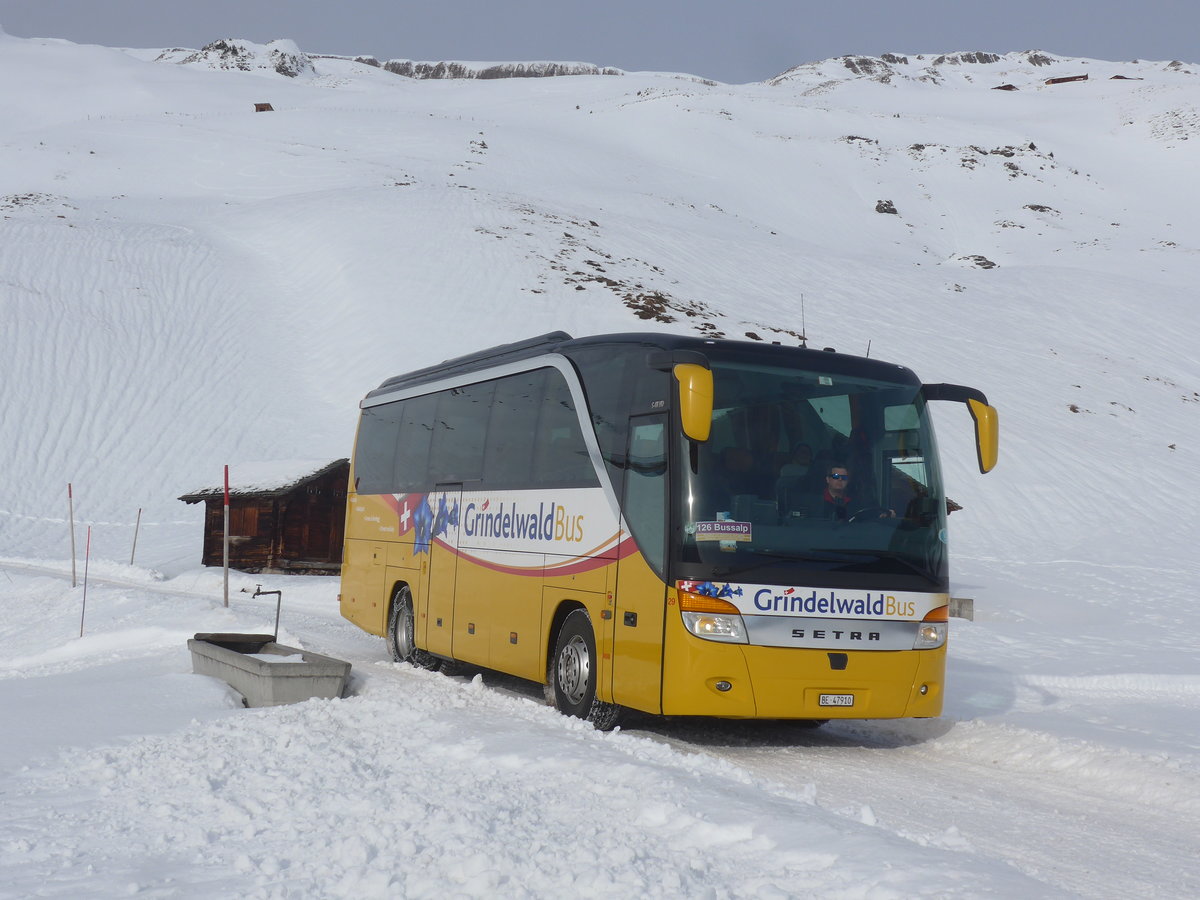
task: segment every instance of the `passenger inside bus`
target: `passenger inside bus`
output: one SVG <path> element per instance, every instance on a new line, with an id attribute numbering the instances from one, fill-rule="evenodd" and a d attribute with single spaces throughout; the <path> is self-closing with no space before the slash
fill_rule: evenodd
<path id="1" fill-rule="evenodd" d="M 813 462 L 813 452 L 811 447 L 808 443 L 800 442 L 793 447 L 791 452 L 780 467 L 778 474 L 780 478 L 788 477 L 793 478 L 799 478 L 807 476 Z"/>
<path id="2" fill-rule="evenodd" d="M 823 486 L 821 482 L 823 469 L 815 462 L 813 450 L 808 443 L 803 442 L 796 444 L 779 471 L 775 486 L 775 497 L 779 510 L 785 517 L 792 514 L 803 516 L 816 513 L 807 511 L 814 498 L 819 498 Z"/>

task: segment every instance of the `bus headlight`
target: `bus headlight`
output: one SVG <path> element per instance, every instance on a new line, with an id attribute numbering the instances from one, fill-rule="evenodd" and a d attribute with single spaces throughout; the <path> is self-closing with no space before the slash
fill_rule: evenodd
<path id="1" fill-rule="evenodd" d="M 944 645 L 947 640 L 949 612 L 949 606 L 945 605 L 934 609 L 927 613 L 918 627 L 913 649 L 935 649 Z"/>
<path id="2" fill-rule="evenodd" d="M 923 622 L 919 625 L 913 649 L 935 649 L 942 646 L 946 642 L 948 627 L 947 623 L 929 622 Z"/>
<path id="3" fill-rule="evenodd" d="M 738 607 L 728 601 L 679 589 L 678 594 L 678 601 L 684 625 L 694 635 L 709 640 L 738 643 L 748 643 L 746 628 Z"/>
<path id="4" fill-rule="evenodd" d="M 711 640 L 741 643 L 747 643 L 747 636 L 741 615 L 722 615 L 710 613 L 682 612 L 683 622 L 690 632 L 699 637 Z"/>

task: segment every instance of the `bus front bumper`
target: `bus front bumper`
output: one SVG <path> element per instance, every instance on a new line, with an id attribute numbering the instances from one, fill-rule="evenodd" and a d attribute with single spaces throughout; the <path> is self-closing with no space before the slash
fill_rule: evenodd
<path id="1" fill-rule="evenodd" d="M 896 651 L 832 651 L 758 646 L 705 640 L 690 634 L 677 619 L 667 624 L 664 657 L 662 714 L 747 718 L 799 719 L 935 717 L 942 714 L 946 648 Z"/>

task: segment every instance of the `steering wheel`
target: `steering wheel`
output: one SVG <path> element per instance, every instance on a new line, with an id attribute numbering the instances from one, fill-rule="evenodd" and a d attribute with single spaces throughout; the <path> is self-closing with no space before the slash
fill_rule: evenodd
<path id="1" fill-rule="evenodd" d="M 849 516 L 847 522 L 854 522 L 864 520 L 873 520 L 879 518 L 890 518 L 893 512 L 887 507 L 877 506 L 867 506 L 859 509 Z"/>

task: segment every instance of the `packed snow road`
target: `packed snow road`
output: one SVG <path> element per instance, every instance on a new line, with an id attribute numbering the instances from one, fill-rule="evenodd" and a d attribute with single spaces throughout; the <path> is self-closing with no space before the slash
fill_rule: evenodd
<path id="1" fill-rule="evenodd" d="M 0 846 L 1 896 L 101 896 L 118 889 L 171 897 L 236 890 L 249 896 L 483 895 L 538 896 L 572 887 L 587 897 L 633 891 L 648 896 L 942 895 L 1197 896 L 1200 873 L 1193 856 L 1200 829 L 1200 783 L 1194 765 L 982 719 L 831 723 L 816 731 L 793 723 L 671 720 L 631 715 L 619 733 L 604 735 L 546 709 L 538 686 L 482 671 L 449 677 L 390 663 L 383 643 L 339 618 L 333 579 L 267 579 L 285 592 L 279 639 L 353 662 L 352 697 L 265 710 L 241 710 L 221 683 L 189 674 L 184 641 L 189 630 L 271 630 L 275 599 L 250 597 L 256 577 L 235 574 L 229 611 L 221 608 L 219 576 L 205 571 L 154 584 L 134 570 L 107 570 L 91 578 L 85 638 L 77 638 L 82 592 L 60 568 L 10 561 L 0 582 L 0 704 L 24 746 L 0 743 Z"/>
<path id="2" fill-rule="evenodd" d="M 963 851 L 1004 862 L 1053 887 L 1090 897 L 1156 895 L 1200 896 L 1200 868 L 1192 862 L 1200 827 L 1200 777 L 1159 760 L 1062 740 L 1051 735 L 982 721 L 832 722 L 817 730 L 793 723 L 666 719 L 629 715 L 624 732 L 663 741 L 681 751 L 718 758 L 748 771 L 765 785 L 776 784 L 782 796 L 812 794 L 818 806 L 922 845 Z M 540 703 L 541 687 L 481 671 L 483 681 Z M 335 639 L 343 624 L 314 616 L 304 624 Z M 380 641 L 365 654 L 362 663 L 387 659 Z M 389 677 L 393 673 L 375 668 L 370 677 Z"/>
<path id="3" fill-rule="evenodd" d="M 660 730 L 676 745 L 690 745 L 783 786 L 814 785 L 816 805 L 924 845 L 953 849 L 1008 863 L 1047 885 L 1087 897 L 1200 896 L 1200 872 L 1192 859 L 1198 833 L 1197 804 L 1200 788 L 1196 778 L 1156 771 L 1152 761 L 1122 758 L 1124 754 L 1065 747 L 1049 736 L 975 722 L 890 725 L 883 723 L 832 724 L 810 735 L 781 728 L 739 728 L 735 723 L 707 723 Z"/>
<path id="4" fill-rule="evenodd" d="M 808 792 L 818 807 L 923 846 L 959 851 L 1011 865 L 1048 886 L 1088 897 L 1200 897 L 1200 868 L 1192 859 L 1200 829 L 1200 777 L 1164 759 L 1135 755 L 1119 749 L 1066 741 L 1049 734 L 980 720 L 855 721 L 831 722 L 816 730 L 800 723 L 720 720 L 659 719 L 635 714 L 625 716 L 624 733 L 658 740 L 682 752 L 721 760 L 748 772 L 767 790 L 787 796 Z M 542 688 L 485 672 L 482 680 L 491 687 L 539 702 Z"/>

